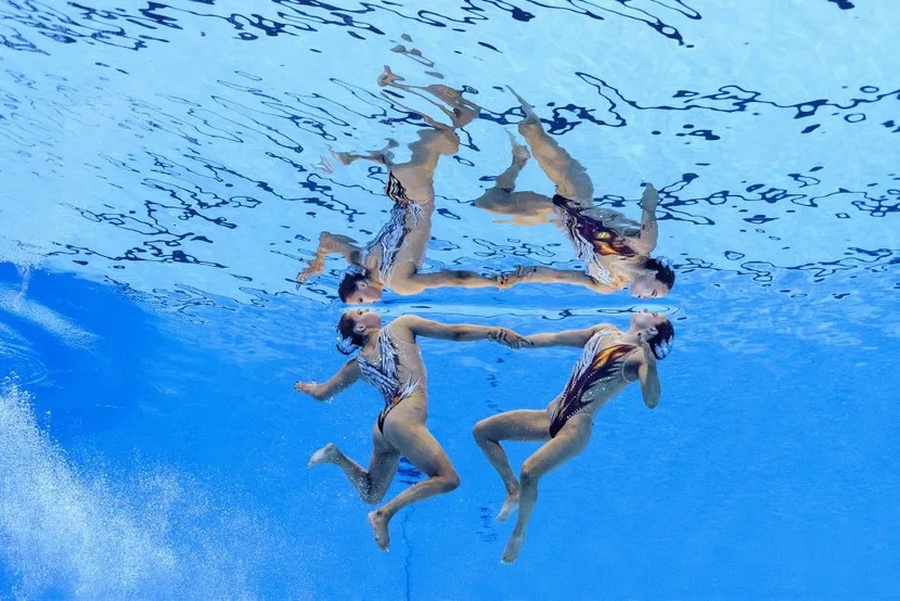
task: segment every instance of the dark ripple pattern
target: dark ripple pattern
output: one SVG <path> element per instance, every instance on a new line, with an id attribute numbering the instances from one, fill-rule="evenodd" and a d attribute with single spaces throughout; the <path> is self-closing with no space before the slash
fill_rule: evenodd
<path id="1" fill-rule="evenodd" d="M 19 162 L 18 173 L 67 179 L 73 174 L 72 152 L 59 144 L 61 133 L 76 127 L 89 137 L 115 131 L 123 141 L 78 157 L 79 177 L 91 183 L 88 192 L 68 196 L 57 204 L 95 233 L 103 244 L 62 236 L 41 245 L 44 255 L 99 274 L 145 300 L 176 311 L 298 294 L 315 303 L 332 302 L 340 268 L 329 263 L 321 281 L 296 289 L 290 276 L 316 249 L 316 232 L 326 228 L 362 240 L 376 232 L 388 208 L 383 203 L 384 170 L 375 166 L 363 172 L 337 167 L 328 150 L 375 148 L 388 137 L 402 139 L 426 124 L 404 97 L 378 88 L 372 73 L 358 74 L 333 70 L 310 86 L 284 56 L 272 57 L 278 68 L 218 70 L 200 89 L 153 87 L 135 92 L 145 62 L 129 58 L 131 49 L 146 58 L 202 40 L 229 42 L 264 56 L 275 38 L 295 38 L 297 60 L 321 67 L 334 57 L 327 41 L 343 35 L 341 49 L 386 53 L 385 61 L 406 61 L 417 84 L 442 79 L 440 55 L 420 52 L 410 36 L 397 36 L 397 22 L 426 39 L 429 31 L 452 31 L 462 43 L 451 53 L 475 65 L 515 56 L 512 44 L 480 35 L 494 26 L 540 28 L 552 18 L 569 17 L 586 27 L 635 24 L 649 28 L 668 49 L 696 50 L 686 31 L 695 31 L 703 16 L 685 1 L 519 2 L 466 0 L 434 10 L 392 2 L 329 3 L 283 0 L 257 5 L 253 14 L 227 13 L 213 1 L 103 9 L 81 1 L 61 4 L 23 0 L 0 6 L 0 38 L 9 56 L 45 55 L 92 47 L 93 69 L 77 76 L 67 72 L 24 68 L 23 61 L 5 64 L 0 86 L 0 131 L 9 165 Z M 811 221 L 819 228 L 865 228 L 863 220 L 896 220 L 900 199 L 896 173 L 885 172 L 864 184 L 843 182 L 836 164 L 793 163 L 761 169 L 754 180 L 721 178 L 715 150 L 710 150 L 665 182 L 652 177 L 660 191 L 659 215 L 664 248 L 687 281 L 703 270 L 772 287 L 788 273 L 800 273 L 811 286 L 855 275 L 896 278 L 897 250 L 894 240 L 847 240 L 806 253 L 811 242 L 792 235 L 790 229 Z M 731 120 L 746 117 L 760 123 L 791 124 L 792 134 L 777 133 L 795 141 L 840 127 L 855 128 L 874 141 L 900 131 L 900 117 L 893 113 L 900 88 L 876 81 L 835 88 L 835 99 L 805 96 L 784 103 L 738 82 L 703 81 L 654 100 L 592 67 L 570 71 L 571 95 L 539 104 L 547 131 L 564 144 L 617 130 L 637 131 L 644 142 L 713 148 L 736 143 Z M 489 72 L 460 77 L 467 94 L 484 106 L 478 121 L 463 130 L 453 174 L 468 181 L 463 195 L 439 177 L 450 161 L 439 168 L 434 234 L 427 266 L 474 266 L 486 272 L 523 263 L 579 268 L 571 251 L 551 226 L 513 230 L 503 225 L 472 233 L 467 224 L 480 217 L 470 202 L 495 175 L 484 162 L 507 151 L 490 132 L 514 128 L 524 115 L 504 92 L 507 76 Z M 178 265 L 225 275 L 208 289 L 175 275 L 162 287 L 125 274 L 146 264 Z M 634 197 L 606 192 L 605 174 L 596 174 L 598 202 L 634 217 Z M 664 130 L 643 125 L 663 118 L 674 125 Z M 574 294 L 571 302 L 592 305 L 596 299 Z M 728 246 L 712 241 L 727 229 Z M 571 150 L 581 158 L 588 148 Z"/>

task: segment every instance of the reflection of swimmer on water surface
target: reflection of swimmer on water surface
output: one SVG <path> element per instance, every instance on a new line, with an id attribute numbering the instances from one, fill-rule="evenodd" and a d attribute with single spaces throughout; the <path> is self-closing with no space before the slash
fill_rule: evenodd
<path id="1" fill-rule="evenodd" d="M 443 270 L 426 273 L 420 272 L 431 236 L 432 218 L 435 209 L 434 173 L 440 157 L 452 155 L 458 151 L 459 139 L 454 130 L 463 127 L 476 118 L 480 108 L 462 96 L 461 92 L 444 85 L 436 84 L 420 88 L 406 85 L 386 67 L 378 85 L 394 87 L 427 99 L 440 108 L 450 120 L 450 126 L 426 116 L 422 117 L 433 127 L 418 131 L 418 140 L 409 145 L 411 156 L 407 163 L 393 164 L 390 149 L 395 143 L 382 150 L 364 154 L 336 153 L 337 158 L 344 164 L 363 159 L 383 164 L 389 169 L 385 193 L 393 203 L 389 219 L 373 240 L 363 247 L 359 246 L 349 237 L 322 232 L 315 256 L 297 278 L 300 283 L 323 270 L 325 257 L 330 254 L 340 254 L 350 266 L 344 273 L 338 289 L 339 296 L 344 302 L 354 304 L 371 303 L 380 300 L 385 288 L 401 295 L 413 295 L 428 289 L 452 286 L 472 288 L 479 287 L 500 287 L 497 278 L 466 270 Z M 439 102 L 432 100 L 417 90 L 422 90 Z"/>
<path id="2" fill-rule="evenodd" d="M 537 497 L 537 486 L 540 478 L 582 452 L 590 440 L 595 413 L 631 383 L 640 382 L 644 403 L 649 409 L 656 407 L 661 392 L 657 372 L 657 360 L 667 357 L 674 339 L 674 329 L 667 317 L 655 313 L 641 312 L 632 314 L 629 330 L 623 332 L 610 324 L 601 324 L 587 329 L 537 334 L 524 337 L 530 347 L 571 346 L 582 348 L 582 352 L 563 390 L 545 409 L 508 411 L 480 421 L 473 429 L 475 440 L 503 481 L 508 496 L 496 519 L 503 521 L 518 509 L 518 519 L 502 556 L 503 563 L 513 563 L 519 554 Z M 506 440 L 525 441 L 544 441 L 543 445 L 523 462 L 518 480 L 501 443 Z"/>
<path id="3" fill-rule="evenodd" d="M 491 340 L 512 348 L 527 345 L 522 337 L 505 328 L 461 324 L 449 325 L 409 315 L 402 316 L 383 326 L 379 314 L 371 311 L 353 310 L 344 313 L 338 324 L 339 350 L 346 355 L 358 351 L 335 375 L 323 383 L 297 382 L 294 389 L 320 400 L 328 400 L 361 378 L 373 386 L 383 395 L 384 405 L 372 430 L 373 452 L 367 470 L 348 457 L 334 444 L 329 444 L 313 454 L 309 466 L 332 463 L 342 470 L 365 502 L 375 504 L 383 499 L 397 471 L 401 454 L 427 477 L 368 515 L 377 545 L 386 551 L 389 544 L 389 522 L 398 511 L 413 503 L 454 490 L 459 484 L 459 477 L 445 451 L 426 426 L 428 410 L 427 374 L 416 338 L 424 337 L 458 341 Z"/>
<path id="4" fill-rule="evenodd" d="M 497 177 L 494 186 L 474 203 L 484 210 L 512 216 L 514 222 L 525 225 L 545 222 L 552 217 L 571 241 L 579 258 L 586 263 L 586 271 L 562 270 L 540 266 L 520 266 L 514 272 L 502 275 L 504 285 L 509 286 L 524 282 L 579 284 L 601 293 L 612 293 L 629 286 L 632 295 L 643 298 L 665 296 L 674 284 L 675 275 L 667 260 L 649 256 L 657 245 L 658 227 L 656 216 L 658 194 L 651 184 L 646 185 L 641 201 L 642 219 L 640 224 L 626 218 L 619 212 L 593 205 L 593 183 L 585 169 L 545 132 L 539 119 L 529 104 L 516 94 L 527 117 L 517 126 L 528 145 L 528 149 L 512 140 L 512 161 L 509 168 Z M 533 192 L 515 192 L 516 178 L 532 154 L 544 172 L 556 185 L 556 193 L 552 198 Z"/>

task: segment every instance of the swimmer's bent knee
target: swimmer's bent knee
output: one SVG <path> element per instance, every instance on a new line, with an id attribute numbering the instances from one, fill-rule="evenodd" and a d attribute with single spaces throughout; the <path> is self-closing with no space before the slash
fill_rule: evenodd
<path id="1" fill-rule="evenodd" d="M 472 429 L 472 434 L 476 441 L 479 441 L 488 439 L 487 433 L 489 429 L 489 425 L 487 419 L 477 422 Z"/>
<path id="2" fill-rule="evenodd" d="M 441 485 L 441 491 L 445 493 L 451 492 L 456 489 L 460 486 L 460 479 L 457 473 L 454 470 L 454 472 L 445 476 L 441 476 L 440 478 L 442 482 Z"/>
<path id="3" fill-rule="evenodd" d="M 521 469 L 519 478 L 520 484 L 524 486 L 536 484 L 540 476 L 534 466 L 527 459 Z"/>

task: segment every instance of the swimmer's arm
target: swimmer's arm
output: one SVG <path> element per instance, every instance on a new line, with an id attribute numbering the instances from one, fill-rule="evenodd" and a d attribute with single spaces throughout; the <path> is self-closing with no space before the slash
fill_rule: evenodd
<path id="1" fill-rule="evenodd" d="M 439 339 L 459 341 L 474 341 L 488 339 L 513 348 L 520 348 L 524 346 L 529 346 L 524 337 L 506 328 L 482 326 L 467 324 L 446 324 L 421 318 L 413 315 L 405 315 L 392 321 L 392 328 L 396 331 L 398 325 L 405 327 L 415 336 L 421 336 Z"/>
<path id="2" fill-rule="evenodd" d="M 296 280 L 300 283 L 305 282 L 310 276 L 320 274 L 324 268 L 324 261 L 327 256 L 333 254 L 338 254 L 344 257 L 348 264 L 353 264 L 358 257 L 361 248 L 355 245 L 354 240 L 346 236 L 333 234 L 323 231 L 320 235 L 318 248 L 313 259 L 311 259 L 306 269 L 297 274 Z"/>
<path id="3" fill-rule="evenodd" d="M 500 285 L 495 278 L 483 275 L 473 271 L 463 270 L 442 270 L 423 274 L 414 273 L 399 282 L 396 277 L 391 283 L 391 289 L 400 294 L 417 294 L 429 289 L 454 286 L 468 288 L 499 287 Z"/>
<path id="4" fill-rule="evenodd" d="M 501 288 L 507 288 L 513 285 L 524 282 L 535 283 L 560 283 L 584 286 L 598 293 L 605 294 L 617 292 L 617 288 L 598 282 L 582 271 L 574 270 L 563 270 L 542 266 L 518 266 L 514 272 L 501 274 L 497 278 Z"/>
<path id="5" fill-rule="evenodd" d="M 594 327 L 581 330 L 573 330 L 533 334 L 525 337 L 532 347 L 537 348 L 556 346 L 562 346 L 583 347 L 594 334 L 599 326 Z"/>
<path id="6" fill-rule="evenodd" d="M 656 211 L 658 200 L 658 193 L 652 184 L 647 183 L 641 201 L 643 210 L 642 215 L 641 228 L 637 238 L 640 242 L 644 252 L 649 253 L 656 247 L 658 236 L 658 225 L 656 217 Z"/>
<path id="7" fill-rule="evenodd" d="M 658 377 L 655 357 L 650 353 L 645 353 L 645 357 L 640 363 L 637 370 L 639 379 L 641 384 L 641 389 L 644 403 L 648 408 L 652 409 L 657 406 L 661 393 L 661 389 Z"/>
<path id="8" fill-rule="evenodd" d="M 295 382 L 295 391 L 307 394 L 320 401 L 327 401 L 357 381 L 361 375 L 356 358 L 355 357 L 348 360 L 335 375 L 325 382 L 320 384 L 313 382 Z"/>

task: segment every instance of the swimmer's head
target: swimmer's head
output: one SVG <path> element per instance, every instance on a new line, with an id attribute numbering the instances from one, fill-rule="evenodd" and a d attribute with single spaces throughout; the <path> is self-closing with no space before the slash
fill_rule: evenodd
<path id="1" fill-rule="evenodd" d="M 667 317 L 658 313 L 653 313 L 646 311 L 633 313 L 631 317 L 631 329 L 636 330 L 643 340 L 648 343 L 652 352 L 657 359 L 664 359 L 670 352 L 675 336 L 674 327 Z"/>
<path id="2" fill-rule="evenodd" d="M 382 292 L 381 287 L 374 284 L 369 271 L 358 267 L 352 267 L 346 271 L 338 287 L 338 293 L 341 300 L 348 304 L 368 304 L 376 302 L 382 298 Z"/>
<path id="3" fill-rule="evenodd" d="M 340 319 L 337 326 L 337 348 L 343 354 L 347 355 L 365 345 L 371 332 L 378 330 L 381 326 L 381 319 L 379 315 L 372 311 L 358 309 L 345 312 Z"/>
<path id="4" fill-rule="evenodd" d="M 646 258 L 641 265 L 643 271 L 631 279 L 630 290 L 632 296 L 643 298 L 661 297 L 667 295 L 674 285 L 675 274 L 666 258 Z"/>

